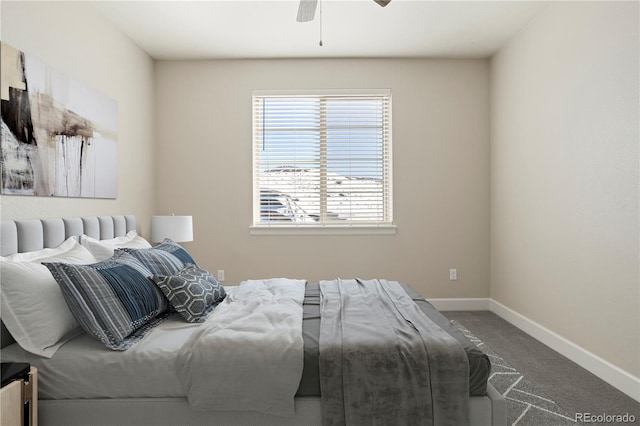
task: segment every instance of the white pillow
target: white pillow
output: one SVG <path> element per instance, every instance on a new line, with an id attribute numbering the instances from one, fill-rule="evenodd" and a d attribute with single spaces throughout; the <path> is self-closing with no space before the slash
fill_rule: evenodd
<path id="1" fill-rule="evenodd" d="M 136 231 L 134 230 L 128 232 L 125 236 L 118 237 L 106 240 L 99 240 L 83 234 L 80 238 L 80 244 L 87 248 L 95 257 L 99 261 L 105 260 L 113 256 L 115 249 L 122 248 L 130 248 L 134 249 L 143 248 L 150 248 L 152 247 L 150 243 L 142 237 L 138 235 Z"/>
<path id="2" fill-rule="evenodd" d="M 96 259 L 89 251 L 78 243 L 77 237 L 71 237 L 54 249 L 46 249 L 35 252 L 23 253 L 0 258 L 0 273 L 2 280 L 0 287 L 0 315 L 5 326 L 19 345 L 28 352 L 45 357 L 50 358 L 54 355 L 58 348 L 82 331 L 67 305 L 59 286 L 47 268 L 39 262 L 63 262 L 77 264 L 95 263 Z"/>
<path id="3" fill-rule="evenodd" d="M 18 253 L 4 257 L 0 257 L 1 260 L 7 260 L 17 262 L 34 262 L 41 258 L 46 258 L 69 252 L 71 250 L 78 245 L 78 237 L 70 237 L 55 248 L 47 248 L 35 251 L 22 253 Z"/>

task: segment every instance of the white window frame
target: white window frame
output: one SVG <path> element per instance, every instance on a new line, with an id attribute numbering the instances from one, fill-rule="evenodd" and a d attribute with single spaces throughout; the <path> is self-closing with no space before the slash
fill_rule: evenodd
<path id="1" fill-rule="evenodd" d="M 252 144 L 252 160 L 253 188 L 252 199 L 253 215 L 250 233 L 254 235 L 289 234 L 384 234 L 396 234 L 396 227 L 393 221 L 392 145 L 391 116 L 391 91 L 387 89 L 354 89 L 326 90 L 257 90 L 253 91 L 252 114 L 253 121 Z M 261 221 L 261 207 L 259 177 L 260 166 L 258 160 L 260 145 L 260 128 L 256 103 L 260 99 L 267 97 L 333 97 L 331 96 L 343 97 L 382 96 L 386 98 L 387 109 L 384 116 L 385 120 L 383 129 L 385 154 L 383 158 L 384 166 L 383 192 L 384 196 L 384 219 L 380 221 L 348 221 L 344 224 L 333 221 L 325 222 L 292 222 L 278 223 Z M 321 196 L 321 203 L 326 203 L 326 199 Z"/>

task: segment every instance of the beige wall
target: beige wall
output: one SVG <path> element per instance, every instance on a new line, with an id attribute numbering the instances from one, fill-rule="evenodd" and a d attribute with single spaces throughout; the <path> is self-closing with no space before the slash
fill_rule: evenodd
<path id="1" fill-rule="evenodd" d="M 84 2 L 21 2 L 1 1 L 1 41 L 25 52 L 70 77 L 116 100 L 118 104 L 118 141 L 119 181 L 118 196 L 117 200 L 16 196 L 0 196 L 0 212 L 3 219 L 81 215 L 118 214 L 134 214 L 138 216 L 140 230 L 145 234 L 148 230 L 153 200 L 153 60 Z"/>
<path id="2" fill-rule="evenodd" d="M 199 262 L 212 271 L 225 269 L 228 285 L 244 279 L 278 276 L 299 277 L 311 280 L 354 277 L 395 279 L 409 283 L 427 297 L 489 297 L 489 62 L 485 60 L 239 60 L 231 61 L 158 62 L 156 68 L 157 119 L 156 123 L 158 166 L 156 191 L 157 213 L 193 214 L 196 240 L 187 246 Z M 391 236 L 250 236 L 252 184 L 252 145 L 251 97 L 253 89 L 295 89 L 300 88 L 391 88 L 393 100 L 394 211 L 398 234 Z M 455 282 L 448 281 L 448 269 L 458 267 L 459 279 Z"/>
<path id="3" fill-rule="evenodd" d="M 553 3 L 490 61 L 482 60 L 306 60 L 155 62 L 83 2 L 1 2 L 1 40 L 27 53 L 118 101 L 119 193 L 118 200 L 1 196 L 1 218 L 134 213 L 147 236 L 150 214 L 194 214 L 196 242 L 184 244 L 208 270 L 226 269 L 228 285 L 251 277 L 286 276 L 314 280 L 337 277 L 384 277 L 408 282 L 428 297 L 491 297 L 628 372 L 639 377 L 640 315 L 638 196 L 638 3 Z M 393 236 L 250 236 L 251 213 L 251 92 L 255 89 L 348 88 L 390 88 L 393 94 L 394 209 L 398 232 Z M 448 282 L 448 268 L 459 269 L 459 281 Z"/>
<path id="4" fill-rule="evenodd" d="M 640 329 L 639 224 L 639 125 L 639 31 L 637 2 L 571 2 L 552 5 L 494 57 L 491 65 L 491 297 L 501 303 L 631 374 L 640 377 Z"/>

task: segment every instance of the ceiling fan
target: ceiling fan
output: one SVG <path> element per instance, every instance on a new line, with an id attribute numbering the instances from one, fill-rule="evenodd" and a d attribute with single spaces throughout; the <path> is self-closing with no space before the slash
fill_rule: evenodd
<path id="1" fill-rule="evenodd" d="M 308 22 L 314 20 L 315 13 L 317 8 L 318 0 L 300 0 L 300 2 L 297 17 L 297 22 Z M 373 0 L 378 4 L 383 7 L 387 5 L 391 0 Z"/>

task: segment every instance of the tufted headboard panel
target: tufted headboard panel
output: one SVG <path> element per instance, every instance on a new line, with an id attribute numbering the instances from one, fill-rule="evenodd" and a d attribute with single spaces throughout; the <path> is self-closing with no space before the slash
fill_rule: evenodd
<path id="1" fill-rule="evenodd" d="M 136 230 L 136 218 L 132 215 L 124 215 L 120 216 L 104 216 L 82 217 L 40 219 L 6 220 L 1 222 L 0 233 L 0 256 L 6 256 L 16 253 L 23 253 L 42 249 L 56 247 L 69 237 L 84 234 L 97 239 L 108 239 L 124 235 L 131 230 Z"/>
<path id="2" fill-rule="evenodd" d="M 122 236 L 132 230 L 136 230 L 136 218 L 132 215 L 121 215 L 119 216 L 101 216 L 12 220 L 2 220 L 0 226 L 0 256 L 6 256 L 16 253 L 21 253 L 56 247 L 70 237 L 85 234 L 94 238 L 102 240 Z M 1 331 L 0 340 L 1 348 L 15 342 L 3 324 L 0 324 Z"/>

